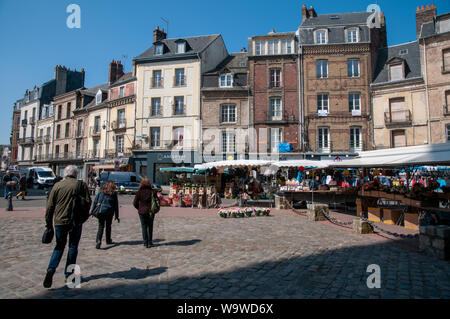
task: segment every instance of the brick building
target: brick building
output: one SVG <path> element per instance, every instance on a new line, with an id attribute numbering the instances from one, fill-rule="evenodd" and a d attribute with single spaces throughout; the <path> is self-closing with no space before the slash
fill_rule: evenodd
<path id="1" fill-rule="evenodd" d="M 371 28 L 367 22 L 372 13 L 364 12 L 318 15 L 312 7 L 308 9 L 304 5 L 302 9 L 302 22 L 298 31 L 302 61 L 300 72 L 302 76 L 301 91 L 301 109 L 304 110 L 305 150 L 309 155 L 321 158 L 327 158 L 337 156 L 355 156 L 359 151 L 372 149 L 372 128 L 370 124 L 371 107 L 369 86 L 372 81 L 377 54 L 380 47 L 386 46 L 386 28 L 383 14 L 378 15 L 379 25 Z"/>
<path id="2" fill-rule="evenodd" d="M 258 141 L 257 151 L 261 154 L 279 153 L 279 143 L 290 143 L 293 151 L 300 151 L 299 126 L 300 122 L 299 101 L 298 69 L 297 40 L 295 32 L 276 33 L 273 29 L 269 34 L 251 37 L 248 41 L 248 58 L 249 80 L 251 91 L 251 111 L 250 118 L 252 126 L 256 129 Z"/>

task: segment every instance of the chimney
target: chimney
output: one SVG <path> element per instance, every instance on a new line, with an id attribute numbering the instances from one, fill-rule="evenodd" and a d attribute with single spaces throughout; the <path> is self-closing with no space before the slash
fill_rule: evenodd
<path id="1" fill-rule="evenodd" d="M 123 66 L 121 63 L 121 61 L 117 61 L 113 60 L 112 61 L 109 65 L 109 78 L 108 80 L 110 85 L 115 82 L 122 76 L 124 75 L 123 70 Z"/>
<path id="2" fill-rule="evenodd" d="M 421 26 L 424 24 L 428 23 L 433 22 L 435 17 L 437 13 L 437 9 L 433 3 L 431 6 L 429 4 L 425 9 L 425 6 L 417 7 L 416 14 L 416 30 L 417 38 L 420 38 Z"/>
<path id="3" fill-rule="evenodd" d="M 167 38 L 167 34 L 164 31 L 164 29 L 160 30 L 158 25 L 155 30 L 153 32 L 153 42 L 156 42 Z"/>
<path id="4" fill-rule="evenodd" d="M 307 19 L 309 18 L 309 11 L 307 9 L 305 4 L 303 4 L 302 9 L 302 22 L 303 22 Z"/>
<path id="5" fill-rule="evenodd" d="M 55 68 L 54 73 L 54 78 L 56 81 L 55 95 L 59 95 L 64 93 L 66 92 L 67 78 L 67 69 L 61 65 L 57 65 Z"/>
<path id="6" fill-rule="evenodd" d="M 309 13 L 309 18 L 317 17 L 317 14 L 312 6 L 308 9 Z"/>

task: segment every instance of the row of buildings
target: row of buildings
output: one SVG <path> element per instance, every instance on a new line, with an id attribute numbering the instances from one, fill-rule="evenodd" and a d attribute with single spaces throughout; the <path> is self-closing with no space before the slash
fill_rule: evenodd
<path id="1" fill-rule="evenodd" d="M 58 175 L 68 162 L 79 166 L 84 178 L 92 168 L 133 170 L 163 185 L 168 181 L 159 172 L 159 168 L 200 163 L 213 160 L 277 154 L 282 160 L 299 158 L 320 159 L 351 157 L 364 150 L 448 142 L 450 137 L 450 13 L 437 15 L 436 6 L 418 7 L 416 13 L 417 40 L 388 48 L 385 17 L 382 13 L 375 16 L 379 23 L 373 23 L 371 12 L 331 14 L 317 14 L 314 8 L 303 5 L 301 12 L 302 21 L 298 29 L 292 32 L 272 32 L 248 38 L 248 48 L 236 53 L 229 53 L 221 35 L 213 35 L 170 39 L 162 29 L 154 29 L 152 45 L 144 52 L 134 58 L 132 72 L 125 73 L 120 60 L 109 63 L 108 82 L 92 88 L 84 88 L 85 72 L 56 66 L 54 79 L 25 93 L 25 97 L 15 103 L 11 141 L 13 160 L 21 166 L 51 166 Z"/>

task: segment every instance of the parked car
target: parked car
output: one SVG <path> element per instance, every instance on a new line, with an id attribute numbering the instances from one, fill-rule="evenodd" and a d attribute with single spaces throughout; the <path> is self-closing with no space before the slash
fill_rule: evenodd
<path id="1" fill-rule="evenodd" d="M 139 188 L 139 183 L 141 182 L 141 178 L 137 174 L 133 172 L 118 172 L 114 171 L 110 172 L 106 171 L 100 174 L 100 186 L 102 186 L 109 181 L 113 181 L 116 185 L 120 193 L 126 193 L 131 194 L 136 193 Z M 158 192 L 162 192 L 161 186 L 156 184 L 152 184 L 152 188 Z"/>
<path id="2" fill-rule="evenodd" d="M 37 189 L 49 188 L 53 186 L 55 182 L 56 176 L 51 168 L 47 167 L 33 167 L 27 168 L 20 169 L 20 175 L 25 172 L 28 182 L 28 186 Z"/>

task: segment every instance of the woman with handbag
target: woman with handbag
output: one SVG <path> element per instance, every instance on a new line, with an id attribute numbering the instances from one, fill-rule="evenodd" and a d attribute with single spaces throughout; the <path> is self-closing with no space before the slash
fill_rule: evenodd
<path id="1" fill-rule="evenodd" d="M 113 217 L 120 223 L 119 214 L 119 209 L 117 191 L 116 193 L 117 187 L 113 181 L 110 181 L 102 186 L 95 198 L 91 213 L 94 217 L 98 218 L 98 229 L 96 241 L 96 249 L 100 249 L 102 240 L 103 233 L 106 225 L 106 245 L 114 244 L 111 238 L 111 229 Z"/>
<path id="2" fill-rule="evenodd" d="M 135 196 L 133 203 L 134 206 L 138 211 L 142 229 L 142 234 L 144 243 L 144 247 L 149 248 L 152 246 L 153 230 L 153 223 L 155 214 L 159 211 L 159 200 L 157 196 L 156 197 L 156 192 L 152 189 L 152 185 L 150 179 L 143 179 L 139 185 L 139 189 Z M 154 208 L 156 204 L 158 207 Z"/>

